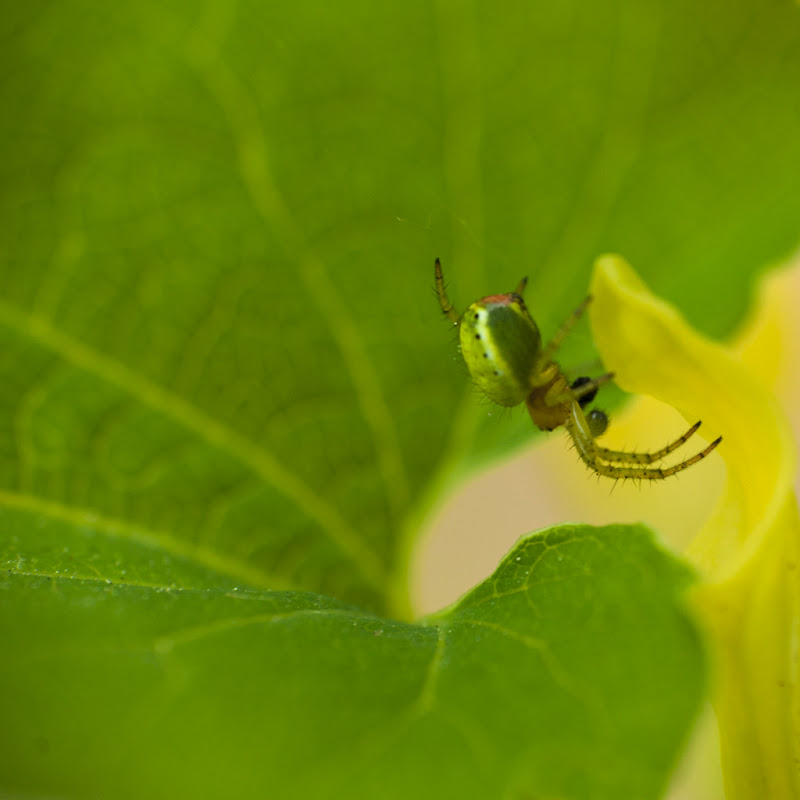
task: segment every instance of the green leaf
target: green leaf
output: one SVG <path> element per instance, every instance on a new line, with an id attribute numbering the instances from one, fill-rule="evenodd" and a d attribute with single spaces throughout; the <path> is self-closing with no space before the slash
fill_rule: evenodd
<path id="1" fill-rule="evenodd" d="M 726 331 L 742 310 L 751 272 L 796 243 L 800 168 L 800 9 L 788 2 L 676 3 L 621 0 L 616 5 L 521 3 L 507 5 L 412 2 L 325 4 L 212 3 L 201 12 L 184 0 L 102 6 L 70 0 L 16 8 L 1 19 L 0 134 L 0 379 L 2 385 L 0 484 L 23 503 L 36 499 L 150 531 L 168 546 L 215 552 L 261 573 L 259 584 L 315 590 L 375 609 L 408 616 L 405 565 L 422 511 L 463 459 L 502 452 L 534 435 L 525 412 L 488 417 L 469 385 L 431 291 L 433 258 L 441 255 L 459 307 L 483 294 L 509 290 L 528 272 L 528 302 L 547 338 L 586 292 L 590 262 L 606 247 L 623 252 L 658 292 L 677 302 L 706 331 Z M 584 330 L 561 361 L 578 365 L 595 356 Z"/>
<path id="2" fill-rule="evenodd" d="M 7 654 L 0 663 L 0 703 L 5 721 L 13 720 L 13 736 L 3 735 L 0 782 L 6 789 L 44 794 L 119 797 L 205 797 L 358 798 L 461 797 L 658 798 L 703 693 L 703 659 L 698 639 L 680 600 L 691 577 L 689 570 L 656 546 L 645 528 L 564 526 L 522 539 L 490 578 L 450 609 L 416 625 L 390 621 L 309 593 L 259 591 L 204 571 L 118 532 L 115 538 L 122 565 L 106 574 L 91 561 L 93 531 L 53 520 L 39 525 L 40 559 L 12 563 L 18 539 L 5 538 L 0 619 Z M 13 530 L 22 520 L 3 514 L 3 530 Z M 175 577 L 167 586 L 150 579 L 167 571 Z"/>
<path id="3" fill-rule="evenodd" d="M 293 640 L 307 669 L 291 673 L 294 695 L 283 696 L 253 651 L 248 662 L 233 643 L 181 695 L 182 668 L 162 678 L 173 657 L 125 655 L 138 636 L 148 643 L 232 618 L 225 593 L 243 587 L 261 610 L 307 601 L 259 593 L 312 591 L 337 599 L 312 601 L 327 610 L 346 604 L 408 620 L 407 566 L 419 521 L 457 471 L 528 440 L 533 434 L 525 412 L 490 416 L 470 388 L 431 291 L 433 258 L 440 255 L 459 308 L 479 296 L 511 289 L 529 273 L 528 301 L 547 338 L 585 294 L 591 260 L 606 248 L 623 252 L 652 286 L 709 333 L 728 332 L 743 310 L 752 274 L 796 245 L 800 173 L 800 12 L 793 2 L 624 0 L 612 4 L 520 2 L 282 3 L 167 0 L 161 3 L 37 0 L 5 7 L 0 19 L 0 528 L 12 573 L 2 607 L 0 665 L 25 681 L 0 727 L 10 771 L 33 763 L 14 748 L 49 743 L 47 779 L 17 776 L 16 788 L 69 793 L 79 764 L 88 776 L 192 782 L 184 760 L 283 764 L 282 752 L 257 750 L 267 710 L 247 702 L 264 679 L 270 702 L 321 698 L 306 734 L 329 715 L 328 740 L 341 747 L 357 714 L 335 689 L 359 693 L 345 640 L 321 633 L 318 650 Z M 387 703 L 405 679 L 416 688 L 391 702 L 417 697 L 432 654 L 432 629 L 378 623 L 420 645 L 393 652 L 383 663 Z M 454 724 L 431 732 L 414 768 L 434 786 L 455 785 L 433 765 L 471 752 Z M 519 717 L 469 732 L 477 742 L 519 742 L 541 699 L 523 679 Z M 641 731 L 650 719 L 632 693 L 612 711 Z M 563 354 L 564 365 L 582 364 L 596 355 L 584 330 Z M 205 713 L 220 733 L 202 741 L 165 735 L 194 732 Z M 385 767 L 381 787 L 410 772 L 410 758 Z M 472 653 L 486 637 L 465 625 L 463 650 Z M 295 755 L 299 791 L 315 772 Z M 507 623 L 523 630 L 532 611 L 523 605 Z M 674 721 L 672 744 L 652 757 L 669 763 L 680 725 Z M 525 796 L 526 773 L 503 776 Z M 100 652 L 118 677 L 102 679 Z M 234 700 L 245 718 L 224 716 Z M 605 775 L 601 759 L 584 769 Z M 225 638 L 256 633 L 225 628 Z M 537 750 L 518 762 L 539 764 Z M 624 771 L 616 761 L 608 786 Z M 346 768 L 359 771 L 358 751 Z"/>

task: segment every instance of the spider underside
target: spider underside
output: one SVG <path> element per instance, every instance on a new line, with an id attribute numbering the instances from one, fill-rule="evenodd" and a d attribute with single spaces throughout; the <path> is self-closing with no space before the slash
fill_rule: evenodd
<path id="1" fill-rule="evenodd" d="M 589 296 L 573 312 L 549 343 L 542 347 L 537 327 L 529 313 L 522 297 L 527 280 L 523 278 L 515 292 L 487 297 L 472 304 L 462 316 L 457 312 L 447 296 L 440 260 L 435 260 L 435 288 L 442 312 L 459 330 L 463 354 L 473 378 L 492 400 L 508 407 L 524 401 L 535 426 L 548 431 L 563 426 L 571 438 L 579 455 L 589 469 L 606 477 L 651 480 L 664 479 L 692 466 L 710 454 L 721 442 L 721 436 L 692 457 L 668 467 L 655 465 L 690 439 L 700 426 L 699 420 L 678 438 L 659 450 L 642 452 L 615 450 L 600 446 L 595 439 L 606 430 L 608 419 L 604 412 L 596 410 L 585 413 L 584 408 L 594 397 L 598 388 L 614 377 L 609 373 L 593 379 L 581 378 L 570 383 L 554 359 L 555 354 L 591 301 Z"/>

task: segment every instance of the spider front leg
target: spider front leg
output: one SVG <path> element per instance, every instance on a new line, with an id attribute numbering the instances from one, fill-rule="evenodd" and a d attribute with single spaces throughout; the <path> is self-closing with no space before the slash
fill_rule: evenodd
<path id="1" fill-rule="evenodd" d="M 450 301 L 447 295 L 440 259 L 436 257 L 435 264 L 435 287 L 440 306 L 445 315 L 454 325 L 458 325 L 460 316 Z"/>
<path id="2" fill-rule="evenodd" d="M 636 478 L 648 480 L 657 480 L 666 478 L 689 467 L 703 459 L 713 451 L 721 441 L 721 436 L 704 449 L 687 460 L 666 468 L 645 466 L 661 459 L 685 442 L 698 428 L 700 423 L 696 424 L 676 440 L 660 450 L 649 453 L 641 453 L 611 450 L 597 445 L 589 424 L 578 402 L 571 403 L 570 413 L 565 425 L 582 459 L 587 466 L 598 474 L 615 478 Z"/>
<path id="3" fill-rule="evenodd" d="M 561 345 L 579 320 L 592 300 L 592 298 L 589 294 L 571 314 L 567 320 L 562 325 L 555 335 L 542 350 L 539 359 L 540 368 L 549 364 Z"/>

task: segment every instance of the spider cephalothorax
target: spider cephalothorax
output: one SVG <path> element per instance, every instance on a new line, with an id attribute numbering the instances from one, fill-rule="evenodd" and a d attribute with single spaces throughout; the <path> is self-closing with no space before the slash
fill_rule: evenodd
<path id="1" fill-rule="evenodd" d="M 707 456 L 722 441 L 720 437 L 692 457 L 670 467 L 651 466 L 686 442 L 700 426 L 699 421 L 680 437 L 660 450 L 652 452 L 617 451 L 598 446 L 596 440 L 608 426 L 607 414 L 597 409 L 585 413 L 585 406 L 593 400 L 598 388 L 612 379 L 610 372 L 593 379 L 582 377 L 570 382 L 553 359 L 558 349 L 592 299 L 587 297 L 572 314 L 548 344 L 543 347 L 540 333 L 524 302 L 523 295 L 527 280 L 523 279 L 514 292 L 486 297 L 470 305 L 463 315 L 459 315 L 447 297 L 440 260 L 435 260 L 436 291 L 443 313 L 458 327 L 462 355 L 474 381 L 491 400 L 502 406 L 512 407 L 524 402 L 535 425 L 545 431 L 565 426 L 585 464 L 598 474 L 616 478 L 662 479 L 689 467 Z"/>

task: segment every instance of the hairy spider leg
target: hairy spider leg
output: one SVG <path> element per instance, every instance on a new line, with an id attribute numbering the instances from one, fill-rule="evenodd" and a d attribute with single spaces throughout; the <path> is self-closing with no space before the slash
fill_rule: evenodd
<path id="1" fill-rule="evenodd" d="M 435 264 L 435 286 L 437 295 L 442 311 L 455 326 L 459 324 L 460 314 L 457 312 L 447 296 L 440 259 L 436 257 Z"/>
<path id="2" fill-rule="evenodd" d="M 603 447 L 596 447 L 597 456 L 605 461 L 635 464 L 651 464 L 660 460 L 684 444 L 698 430 L 702 423 L 698 421 L 679 437 L 659 450 L 650 452 L 615 450 Z M 582 398 L 595 392 L 597 388 L 613 379 L 615 373 L 607 373 L 593 380 L 579 379 L 585 381 L 576 387 L 574 383 L 570 388 L 574 398 L 580 402 Z M 591 418 L 584 412 L 591 429 Z M 585 408 L 585 400 L 580 407 Z M 594 436 L 599 435 L 595 430 Z"/>
<path id="3" fill-rule="evenodd" d="M 595 448 L 601 460 L 633 464 L 651 464 L 662 459 L 688 441 L 701 425 L 701 421 L 698 421 L 681 436 L 661 449 L 656 451 L 649 452 L 627 451 L 621 451 L 600 447 Z"/>
<path id="4" fill-rule="evenodd" d="M 611 372 L 573 388 L 560 378 L 563 374 L 558 366 L 552 359 L 559 347 L 593 299 L 589 296 L 573 312 L 542 352 L 536 381 L 553 382 L 543 398 L 548 406 L 568 405 L 569 410 L 564 424 L 584 462 L 589 468 L 602 475 L 618 478 L 636 478 L 654 480 L 666 478 L 691 466 L 709 455 L 721 441 L 721 436 L 699 453 L 684 461 L 670 467 L 647 467 L 660 460 L 686 442 L 699 428 L 699 422 L 677 439 L 659 450 L 651 452 L 621 451 L 600 447 L 595 440 L 605 429 L 608 420 L 604 412 L 596 412 L 601 418 L 594 421 L 586 416 L 580 404 L 580 398 L 595 392 L 596 388 L 613 379 Z"/>
<path id="5" fill-rule="evenodd" d="M 646 466 L 682 444 L 697 430 L 698 423 L 679 439 L 654 454 L 640 453 L 627 453 L 598 447 L 592 434 L 585 416 L 578 402 L 571 403 L 570 413 L 565 425 L 584 463 L 591 469 L 601 475 L 616 478 L 636 478 L 650 480 L 664 479 L 689 467 L 706 457 L 718 446 L 722 437 L 717 438 L 703 450 L 692 457 L 670 467 L 665 468 Z M 653 458 L 647 461 L 642 460 L 631 464 L 630 456 Z M 618 463 L 606 463 L 607 459 Z"/>
<path id="6" fill-rule="evenodd" d="M 544 371 L 561 345 L 585 311 L 592 299 L 590 294 L 581 303 L 571 314 L 568 318 L 562 325 L 554 336 L 543 349 L 540 355 L 539 361 L 540 366 Z"/>

